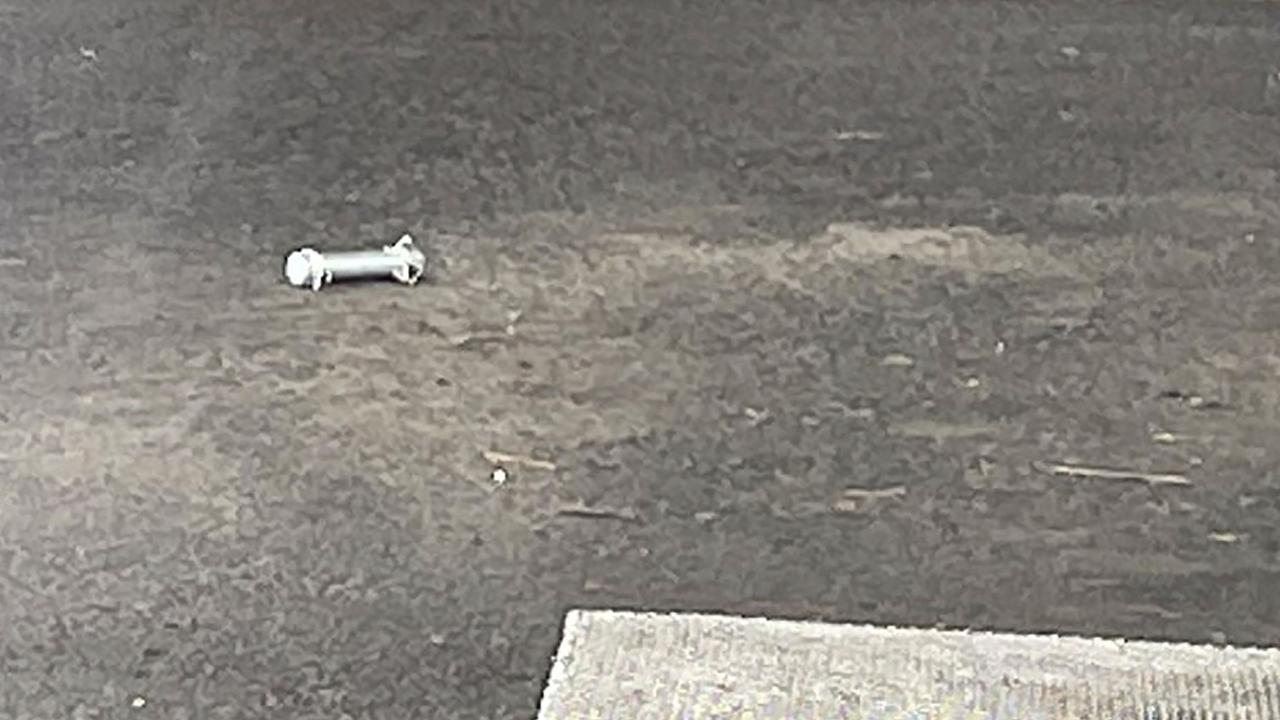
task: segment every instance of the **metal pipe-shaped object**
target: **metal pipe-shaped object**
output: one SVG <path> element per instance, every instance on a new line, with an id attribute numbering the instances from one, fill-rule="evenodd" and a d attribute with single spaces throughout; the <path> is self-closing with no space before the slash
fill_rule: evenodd
<path id="1" fill-rule="evenodd" d="M 424 273 L 426 262 L 425 255 L 413 245 L 413 238 L 406 233 L 393 245 L 385 246 L 380 250 L 334 252 L 323 254 L 309 247 L 303 248 L 290 253 L 285 262 L 285 278 L 294 287 L 308 287 L 317 292 L 325 285 L 335 281 L 350 279 L 391 278 L 408 285 L 415 285 Z"/>

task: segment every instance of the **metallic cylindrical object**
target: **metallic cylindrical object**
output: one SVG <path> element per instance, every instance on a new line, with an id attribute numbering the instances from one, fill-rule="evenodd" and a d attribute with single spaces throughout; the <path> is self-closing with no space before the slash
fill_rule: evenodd
<path id="1" fill-rule="evenodd" d="M 297 287 L 311 287 L 314 291 L 333 281 L 350 279 L 388 277 L 409 285 L 416 284 L 424 272 L 426 261 L 424 254 L 413 246 L 413 238 L 406 233 L 396 244 L 384 247 L 380 250 L 335 252 L 323 254 L 311 248 L 303 248 L 293 252 L 286 258 L 285 275 L 288 282 Z"/>

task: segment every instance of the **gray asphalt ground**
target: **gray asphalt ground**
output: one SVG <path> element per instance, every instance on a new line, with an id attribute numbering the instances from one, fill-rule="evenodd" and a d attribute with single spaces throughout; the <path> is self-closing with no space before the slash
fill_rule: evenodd
<path id="1" fill-rule="evenodd" d="M 1276 6 L 1264 3 L 788 2 L 341 2 L 11 0 L 0 8 L 0 716 L 8 718 L 529 718 L 534 714 L 566 607 L 706 610 L 800 618 L 1258 644 L 1279 642 L 1276 415 L 1280 347 L 1275 96 L 1267 78 L 1278 36 Z M 379 247 L 408 230 L 431 252 L 431 279 L 416 288 L 370 283 L 310 293 L 283 284 L 280 263 L 295 246 Z M 495 460 L 512 473 L 501 489 L 488 482 Z"/>

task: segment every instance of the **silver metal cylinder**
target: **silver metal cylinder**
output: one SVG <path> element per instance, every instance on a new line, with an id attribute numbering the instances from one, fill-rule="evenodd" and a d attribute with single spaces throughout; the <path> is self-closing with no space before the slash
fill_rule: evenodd
<path id="1" fill-rule="evenodd" d="M 324 266 L 333 281 L 348 279 L 383 277 L 390 277 L 402 268 L 405 262 L 403 258 L 380 251 L 346 251 L 324 254 Z"/>
<path id="2" fill-rule="evenodd" d="M 380 250 L 334 252 L 323 254 L 311 248 L 303 248 L 295 251 L 287 257 L 284 271 L 287 282 L 297 287 L 309 287 L 317 291 L 327 284 L 336 280 L 387 277 L 409 285 L 416 284 L 425 270 L 426 260 L 424 254 L 413 246 L 413 238 L 406 233 L 396 244 L 384 247 Z"/>

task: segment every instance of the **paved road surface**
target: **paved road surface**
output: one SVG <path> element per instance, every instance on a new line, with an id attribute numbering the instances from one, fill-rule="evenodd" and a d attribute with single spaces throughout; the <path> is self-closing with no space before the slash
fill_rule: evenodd
<path id="1" fill-rule="evenodd" d="M 0 7 L 0 716 L 15 718 L 531 718 L 567 606 L 710 610 L 792 617 L 1272 644 L 1280 640 L 1275 432 L 1278 364 L 1275 116 L 1264 83 L 1276 19 L 1269 4 L 788 3 L 456 2 L 17 2 Z M 280 261 L 296 245 L 378 247 L 407 229 L 432 251 L 433 278 L 418 288 L 361 284 L 309 294 L 281 284 Z M 1182 476 L 1185 486 L 1038 472 L 1034 462 Z M 512 481 L 497 490 L 488 483 L 493 453 L 505 453 Z"/>

